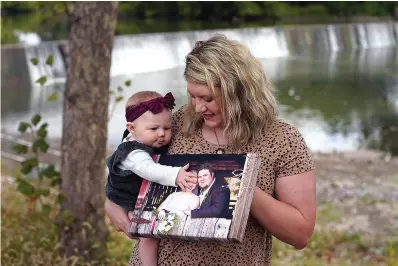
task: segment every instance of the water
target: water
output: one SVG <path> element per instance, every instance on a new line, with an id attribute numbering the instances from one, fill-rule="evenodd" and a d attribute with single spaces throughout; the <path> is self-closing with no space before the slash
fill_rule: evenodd
<path id="1" fill-rule="evenodd" d="M 332 24 L 317 28 L 284 30 L 277 28 L 225 30 L 229 37 L 240 40 L 249 46 L 254 55 L 260 59 L 268 76 L 270 76 L 277 90 L 277 95 L 281 117 L 298 128 L 312 151 L 355 151 L 361 149 L 372 149 L 388 151 L 398 155 L 398 55 L 394 31 L 398 30 L 397 23 L 392 26 L 371 24 L 367 25 L 348 25 L 343 29 Z M 140 90 L 155 90 L 163 94 L 171 91 L 177 99 L 177 108 L 186 103 L 186 84 L 182 77 L 184 57 L 196 40 L 207 38 L 213 31 L 188 32 L 126 36 L 119 36 L 116 41 L 113 55 L 111 88 L 114 89 L 128 79 L 132 79 L 132 86 L 125 91 L 125 98 Z M 57 49 L 58 43 L 46 43 L 38 46 L 30 46 L 26 48 L 26 59 L 34 55 L 44 59 L 49 53 L 55 54 L 55 65 L 53 69 L 29 67 L 29 78 L 32 82 L 43 73 L 51 76 L 55 84 L 44 88 L 33 86 L 16 86 L 2 80 L 2 129 L 9 132 L 16 132 L 18 121 L 27 120 L 35 113 L 40 112 L 45 120 L 49 122 L 52 137 L 60 137 L 62 126 L 62 101 L 47 103 L 46 99 L 52 92 L 62 90 L 65 73 L 62 58 Z M 113 147 L 119 143 L 124 127 L 124 104 L 118 104 L 109 123 L 108 144 Z"/>
<path id="2" fill-rule="evenodd" d="M 129 35 L 115 36 L 112 58 L 111 75 L 117 76 L 159 71 L 184 65 L 184 58 L 197 40 L 204 40 L 216 33 L 221 33 L 248 46 L 253 55 L 259 58 L 268 58 L 283 57 L 300 54 L 323 53 L 332 54 L 336 52 L 360 49 L 387 48 L 396 47 L 396 38 L 394 31 L 398 31 L 398 23 L 367 23 L 369 24 L 315 25 L 304 27 L 274 27 L 254 28 L 210 30 Z M 50 53 L 54 58 L 54 64 L 51 69 L 39 68 L 25 62 L 22 63 L 28 66 L 30 79 L 32 84 L 43 75 L 51 75 L 57 81 L 61 82 L 65 80 L 64 58 L 61 52 L 68 53 L 66 42 L 47 42 L 37 45 L 38 37 L 31 33 L 24 34 L 19 33 L 20 42 L 26 45 L 26 59 L 37 58 L 44 60 Z"/>

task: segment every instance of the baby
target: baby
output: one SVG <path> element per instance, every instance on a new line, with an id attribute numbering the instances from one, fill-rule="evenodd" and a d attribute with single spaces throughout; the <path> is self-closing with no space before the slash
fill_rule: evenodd
<path id="1" fill-rule="evenodd" d="M 152 91 L 144 91 L 133 94 L 128 100 L 126 104 L 126 118 L 127 122 L 126 127 L 129 132 L 117 149 L 107 161 L 107 165 L 109 170 L 106 192 L 107 198 L 127 210 L 130 220 L 136 203 L 143 178 L 149 181 L 168 186 L 179 186 L 183 191 L 190 190 L 193 185 L 197 183 L 197 178 L 196 174 L 188 172 L 189 164 L 182 167 L 174 167 L 161 165 L 153 161 L 152 155 L 166 152 L 171 139 L 172 109 L 175 107 L 174 98 L 171 93 L 167 93 L 163 98 L 159 93 Z M 144 266 L 152 266 L 157 265 L 157 258 L 158 240 L 153 238 L 140 238 L 139 251 L 141 259 Z"/>

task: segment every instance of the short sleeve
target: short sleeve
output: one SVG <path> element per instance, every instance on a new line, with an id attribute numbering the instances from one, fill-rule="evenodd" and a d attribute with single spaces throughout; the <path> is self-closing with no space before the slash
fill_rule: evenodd
<path id="1" fill-rule="evenodd" d="M 286 124 L 282 131 L 282 134 L 278 137 L 280 137 L 279 155 L 276 162 L 276 178 L 287 176 L 295 175 L 313 170 L 315 169 L 315 167 L 311 153 L 303 137 L 299 131 L 294 127 L 290 125 Z"/>

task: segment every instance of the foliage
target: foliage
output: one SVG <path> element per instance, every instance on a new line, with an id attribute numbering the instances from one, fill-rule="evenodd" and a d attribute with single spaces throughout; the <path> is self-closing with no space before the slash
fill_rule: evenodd
<path id="1" fill-rule="evenodd" d="M 38 200 L 41 200 L 49 195 L 49 190 L 42 188 L 44 181 L 45 181 L 58 191 L 59 186 L 61 182 L 60 172 L 56 168 L 54 164 L 45 165 L 40 162 L 40 157 L 48 152 L 49 146 L 47 141 L 48 129 L 48 123 L 42 121 L 40 114 L 35 114 L 30 121 L 23 121 L 19 123 L 18 130 L 21 134 L 29 133 L 32 144 L 31 146 L 23 144 L 17 144 L 12 147 L 17 154 L 29 157 L 22 162 L 20 171 L 17 175 L 17 187 L 18 191 L 25 195 L 28 201 L 28 205 L 34 208 Z M 123 100 L 123 86 L 118 86 L 116 90 L 108 90 L 111 97 L 112 108 L 108 120 L 112 116 L 117 104 Z M 53 56 L 49 54 L 44 63 L 40 62 L 37 58 L 32 58 L 28 61 L 35 66 L 48 67 L 52 67 L 53 63 Z M 35 81 L 43 88 L 48 81 L 47 76 L 42 76 Z M 59 97 L 57 90 L 47 98 L 47 102 L 57 101 Z M 60 193 L 55 200 L 57 204 L 62 203 L 64 196 Z M 47 205 L 41 205 L 47 212 L 51 211 L 51 207 Z M 125 87 L 131 86 L 131 79 L 124 82 Z M 32 181 L 37 179 L 39 182 L 36 184 Z"/>
<path id="2" fill-rule="evenodd" d="M 14 151 L 18 154 L 23 156 L 27 159 L 21 162 L 20 167 L 14 175 L 16 178 L 16 189 L 25 196 L 27 209 L 26 213 L 30 223 L 31 219 L 36 219 L 37 225 L 34 230 L 38 232 L 47 228 L 49 229 L 49 234 L 54 235 L 53 231 L 57 231 L 56 224 L 62 220 L 64 225 L 68 225 L 73 222 L 73 218 L 68 210 L 64 210 L 58 214 L 57 221 L 50 214 L 59 209 L 60 205 L 64 200 L 64 196 L 59 191 L 59 186 L 61 183 L 61 178 L 60 173 L 54 164 L 44 164 L 42 159 L 48 152 L 50 147 L 47 140 L 49 124 L 43 121 L 40 114 L 36 114 L 28 121 L 21 121 L 18 127 L 18 131 L 25 136 L 30 137 L 31 145 L 21 144 L 17 144 L 13 146 Z M 123 100 L 123 86 L 119 86 L 116 91 L 110 90 L 109 93 L 114 96 L 113 101 L 113 111 L 110 113 L 109 120 L 112 115 L 116 105 Z M 53 61 L 53 56 L 49 55 L 44 62 L 40 62 L 37 58 L 31 58 L 30 63 L 36 66 L 47 67 L 52 67 Z M 60 248 L 59 243 L 53 245 L 54 238 L 48 239 L 43 240 L 51 242 L 50 247 L 55 249 L 45 248 L 45 251 L 39 250 L 37 252 L 46 252 L 50 250 L 51 252 L 42 256 L 49 256 Z M 11 251 L 19 245 L 26 247 L 31 245 L 33 240 L 29 238 L 26 242 L 19 242 L 20 237 L 10 244 Z M 55 261 L 46 265 L 69 265 L 69 259 L 80 260 L 79 258 L 69 258 L 68 262 L 57 256 Z M 37 84 L 42 87 L 46 86 L 48 80 L 47 76 L 43 76 L 35 80 Z M 58 92 L 55 92 L 46 99 L 50 102 L 58 100 Z M 26 254 L 27 258 L 18 257 L 24 261 L 33 261 L 40 258 Z M 83 223 L 87 225 L 81 229 L 86 231 L 92 229 L 88 223 Z M 125 87 L 131 86 L 131 80 L 127 80 L 124 84 Z M 9 254 L 14 264 L 16 258 Z M 52 226 L 46 226 L 49 221 Z M 42 228 L 40 222 L 40 218 L 43 224 Z M 50 221 L 47 220 L 50 216 Z M 52 156 L 51 154 L 46 156 Z"/>
<path id="3" fill-rule="evenodd" d="M 56 194 L 51 188 L 48 202 L 52 207 L 52 211 L 48 214 L 36 209 L 28 216 L 27 209 L 23 195 L 17 194 L 15 185 L 7 183 L 2 180 L 2 186 L 3 190 L 1 207 L 2 215 L 1 265 L 19 266 L 26 265 L 45 265 L 60 266 L 71 265 L 76 261 L 76 265 L 99 265 L 94 262 L 83 262 L 75 257 L 68 260 L 62 257 L 59 252 L 60 245 L 57 228 L 55 222 L 58 206 L 54 205 Z M 324 265 L 380 265 L 391 266 L 395 265 L 398 255 L 398 239 L 391 238 L 379 244 L 375 244 L 366 240 L 364 236 L 356 234 L 347 234 L 325 230 L 320 230 L 315 232 L 309 245 L 303 251 L 298 251 L 276 239 L 273 240 L 273 254 L 272 265 L 313 266 Z M 108 253 L 106 259 L 102 264 L 116 266 L 127 265 L 134 242 L 121 233 L 115 231 L 107 220 L 110 233 L 107 243 Z M 322 211 L 317 214 L 318 220 L 328 220 L 336 213 L 330 213 L 326 211 Z"/>
<path id="4" fill-rule="evenodd" d="M 36 206 L 37 202 L 41 202 L 42 211 L 47 213 L 51 212 L 51 206 L 42 202 L 43 198 L 48 196 L 50 192 L 48 188 L 44 188 L 45 183 L 49 184 L 51 187 L 58 188 L 61 182 L 60 174 L 54 164 L 44 165 L 40 163 L 40 156 L 48 152 L 49 146 L 47 142 L 48 127 L 48 123 L 42 121 L 40 114 L 35 114 L 30 121 L 23 121 L 19 123 L 18 130 L 21 134 L 29 133 L 32 144 L 30 146 L 23 144 L 17 144 L 13 146 L 15 152 L 20 155 L 24 155 L 27 157 L 21 164 L 20 173 L 18 173 L 16 181 L 18 191 L 25 195 L 27 199 L 29 208 L 29 213 L 31 213 Z M 44 76 L 35 81 L 42 86 L 44 86 L 48 79 Z M 48 56 L 44 65 L 52 66 L 53 61 L 52 56 Z M 64 198 L 62 194 L 58 194 L 55 200 L 56 204 L 62 202 Z M 30 60 L 32 64 L 36 65 L 40 64 L 38 60 L 34 58 Z M 31 180 L 38 180 L 38 182 L 34 182 Z"/>
<path id="5" fill-rule="evenodd" d="M 110 104 L 112 104 L 112 106 L 110 109 L 110 114 L 108 118 L 108 120 L 110 120 L 114 113 L 117 104 L 124 100 L 123 94 L 124 90 L 123 86 L 124 87 L 130 87 L 131 85 L 131 80 L 126 80 L 123 85 L 121 85 L 117 86 L 116 91 L 114 90 L 109 90 L 110 100 L 110 101 L 114 102 Z"/>
<path id="6" fill-rule="evenodd" d="M 58 230 L 56 223 L 56 217 L 60 207 L 54 203 L 57 194 L 55 190 L 49 187 L 50 193 L 45 203 L 51 205 L 51 211 L 48 213 L 41 211 L 42 207 L 38 202 L 39 208 L 28 214 L 28 209 L 26 205 L 24 196 L 16 193 L 17 187 L 13 184 L 2 182 L 2 186 L 3 190 L 1 208 L 2 213 L 1 242 L 1 265 L 17 266 L 28 265 L 34 266 L 39 265 L 65 266 L 68 265 L 104 265 L 121 266 L 127 265 L 128 260 L 131 253 L 131 248 L 134 242 L 121 233 L 115 231 L 108 221 L 107 223 L 110 233 L 107 243 L 108 252 L 105 261 L 97 262 L 93 261 L 89 262 L 77 257 L 65 258 L 61 256 L 60 250 L 61 244 L 59 239 Z"/>
<path id="7" fill-rule="evenodd" d="M 154 19 L 165 18 L 169 20 L 199 20 L 203 21 L 212 20 L 216 21 L 229 20 L 236 18 L 243 19 L 254 19 L 263 18 L 268 15 L 274 14 L 279 18 L 286 16 L 305 16 L 309 15 L 318 16 L 328 15 L 333 16 L 359 15 L 384 16 L 392 16 L 397 3 L 391 2 L 367 2 L 353 1 L 347 2 L 343 1 L 327 2 L 277 2 L 255 1 L 239 1 L 217 2 L 213 1 L 173 2 L 163 1 L 158 2 L 146 1 L 137 2 L 121 1 L 119 9 L 119 14 L 120 18 L 130 17 L 136 19 Z M 5 1 L 2 8 L 10 13 L 39 12 L 46 14 L 57 12 L 61 13 L 73 3 L 65 2 L 46 3 L 40 2 L 9 2 Z"/>
<path id="8" fill-rule="evenodd" d="M 261 26 L 288 23 L 290 18 L 300 18 L 296 22 L 301 21 L 305 23 L 310 17 L 313 22 L 319 21 L 324 22 L 338 17 L 343 19 L 354 16 L 394 16 L 394 10 L 397 6 L 396 2 L 359 2 L 355 1 L 313 2 L 244 1 L 226 2 L 215 2 L 199 1 L 187 2 L 183 1 L 133 2 L 126 1 L 119 4 L 119 22 L 116 29 L 116 34 L 130 34 L 152 32 L 163 32 L 187 30 L 223 28 L 250 27 L 250 22 L 256 22 L 254 26 Z M 2 9 L 6 15 L 7 19 L 2 20 L 2 44 L 17 42 L 14 31 L 19 30 L 26 32 L 38 32 L 43 40 L 58 40 L 67 38 L 67 22 L 69 18 L 66 14 L 72 9 L 73 2 L 3 2 Z M 29 23 L 25 23 L 29 15 Z"/>

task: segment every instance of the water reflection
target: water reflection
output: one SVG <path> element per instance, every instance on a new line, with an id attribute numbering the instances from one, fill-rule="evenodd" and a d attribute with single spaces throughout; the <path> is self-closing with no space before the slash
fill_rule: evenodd
<path id="1" fill-rule="evenodd" d="M 398 154 L 398 88 L 397 49 L 379 49 L 355 51 L 351 53 L 340 53 L 267 59 L 263 59 L 262 63 L 267 74 L 271 77 L 278 92 L 278 98 L 281 117 L 299 128 L 311 149 L 315 151 L 348 150 L 355 150 L 363 148 L 379 149 Z M 51 136 L 60 136 L 62 125 L 61 121 L 62 103 L 45 103 L 45 99 L 55 90 L 60 88 L 49 87 L 44 89 L 36 88 L 29 90 L 7 90 L 7 84 L 2 84 L 2 127 L 10 131 L 16 131 L 15 120 L 29 119 L 32 114 L 39 111 L 43 113 L 43 117 L 48 120 L 52 129 Z M 178 107 L 186 102 L 185 82 L 182 77 L 183 67 L 149 73 L 126 77 L 117 77 L 112 79 L 111 87 L 115 88 L 127 79 L 133 79 L 132 87 L 124 92 L 126 97 L 136 91 L 141 90 L 156 90 L 163 94 L 171 90 L 176 98 Z M 109 125 L 109 145 L 118 145 L 124 125 L 124 107 L 122 103 L 117 107 Z"/>

